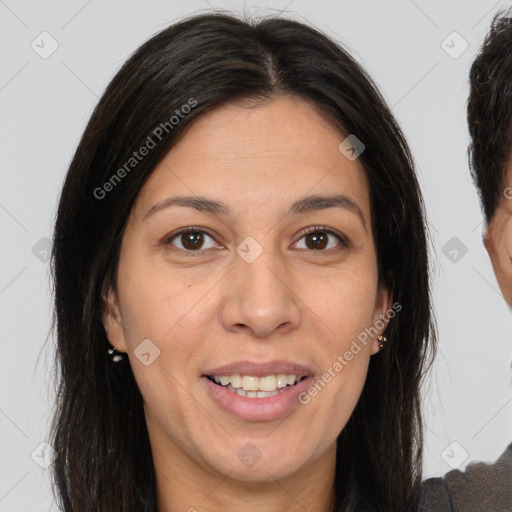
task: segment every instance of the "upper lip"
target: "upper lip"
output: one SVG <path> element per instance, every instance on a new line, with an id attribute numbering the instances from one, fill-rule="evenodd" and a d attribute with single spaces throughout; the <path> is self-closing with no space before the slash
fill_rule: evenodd
<path id="1" fill-rule="evenodd" d="M 245 360 L 243 361 L 238 361 L 206 370 L 203 375 L 210 376 L 228 376 L 237 374 L 241 375 L 263 377 L 270 375 L 286 374 L 288 375 L 292 374 L 296 375 L 298 379 L 304 377 L 315 374 L 309 366 L 285 360 L 278 360 L 263 362 L 256 362 Z"/>

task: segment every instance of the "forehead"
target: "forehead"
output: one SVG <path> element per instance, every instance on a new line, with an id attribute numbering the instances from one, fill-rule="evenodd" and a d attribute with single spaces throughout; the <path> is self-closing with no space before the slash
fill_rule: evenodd
<path id="1" fill-rule="evenodd" d="M 325 163 L 332 160 L 333 148 L 337 157 L 338 144 L 345 138 L 337 126 L 310 101 L 296 96 L 282 96 L 261 104 L 251 104 L 246 100 L 221 106 L 200 116 L 189 126 L 185 135 L 173 148 L 174 156 L 178 157 L 184 152 L 199 159 L 213 154 L 217 157 L 227 159 L 240 157 L 275 157 L 281 155 L 290 158 L 308 161 L 313 160 Z"/>
<path id="2" fill-rule="evenodd" d="M 222 197 L 236 208 L 252 204 L 285 206 L 307 193 L 346 193 L 358 202 L 365 215 L 369 217 L 368 185 L 365 171 L 358 159 L 351 161 L 338 149 L 346 135 L 311 102 L 295 96 L 277 98 L 269 102 L 248 108 L 247 104 L 235 103 L 224 105 L 201 115 L 189 125 L 180 139 L 157 167 L 141 191 L 137 202 L 141 209 L 150 207 L 153 202 L 162 200 L 171 193 L 204 195 Z"/>

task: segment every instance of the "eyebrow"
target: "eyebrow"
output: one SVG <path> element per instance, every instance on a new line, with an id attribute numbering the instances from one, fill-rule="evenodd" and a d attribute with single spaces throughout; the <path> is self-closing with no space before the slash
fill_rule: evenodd
<path id="1" fill-rule="evenodd" d="M 357 215 L 360 219 L 366 231 L 367 228 L 366 223 L 362 212 L 358 204 L 346 195 L 340 194 L 336 195 L 311 195 L 300 199 L 294 202 L 289 209 L 286 215 L 295 214 L 303 214 L 333 208 L 341 208 Z M 212 215 L 220 215 L 229 216 L 231 212 L 230 208 L 226 205 L 215 200 L 202 196 L 178 196 L 168 198 L 157 203 L 150 208 L 144 216 L 144 220 L 160 211 L 173 206 L 178 206 L 192 208 L 200 212 Z"/>

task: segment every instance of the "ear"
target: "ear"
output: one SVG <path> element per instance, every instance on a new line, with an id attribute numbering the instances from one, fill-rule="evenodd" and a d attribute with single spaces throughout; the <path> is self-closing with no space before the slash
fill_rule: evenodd
<path id="1" fill-rule="evenodd" d="M 378 336 L 383 334 L 387 327 L 390 319 L 389 312 L 392 311 L 392 306 L 393 284 L 394 280 L 392 275 L 390 272 L 380 283 L 377 293 L 376 304 L 374 316 L 373 327 L 377 329 L 377 333 L 373 338 L 371 344 L 371 356 L 380 350 L 379 342 L 377 338 Z"/>
<path id="2" fill-rule="evenodd" d="M 112 346 L 116 348 L 118 352 L 127 352 L 127 350 L 124 333 L 123 323 L 119 308 L 119 305 L 116 292 L 110 288 L 107 293 L 103 297 L 103 307 L 102 322 L 106 332 L 108 340 Z"/>
<path id="3" fill-rule="evenodd" d="M 489 255 L 498 284 L 503 295 L 509 306 L 512 306 L 512 214 L 499 209 L 487 227 L 483 237 L 483 243 Z"/>

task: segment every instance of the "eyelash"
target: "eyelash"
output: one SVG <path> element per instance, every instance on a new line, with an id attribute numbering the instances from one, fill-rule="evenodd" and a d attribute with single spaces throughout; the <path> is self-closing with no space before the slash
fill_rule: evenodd
<path id="1" fill-rule="evenodd" d="M 193 251 L 179 248 L 172 245 L 173 240 L 183 234 L 192 232 L 205 234 L 214 239 L 216 238 L 203 228 L 192 226 L 182 229 L 164 238 L 162 242 L 163 246 L 170 246 L 172 249 L 193 257 L 199 255 L 207 249 L 200 249 Z M 350 244 L 347 238 L 343 235 L 324 226 L 311 226 L 303 230 L 300 235 L 299 241 L 307 235 L 314 233 L 325 233 L 334 236 L 340 243 L 343 248 L 348 248 Z M 324 249 L 316 251 L 305 249 L 309 252 L 330 252 L 331 250 L 337 248 L 332 248 L 328 249 Z"/>

